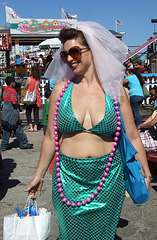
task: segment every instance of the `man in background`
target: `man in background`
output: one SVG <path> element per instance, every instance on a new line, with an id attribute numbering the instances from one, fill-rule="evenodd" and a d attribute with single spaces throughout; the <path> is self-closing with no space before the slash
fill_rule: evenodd
<path id="1" fill-rule="evenodd" d="M 2 151 L 5 151 L 11 149 L 9 142 L 9 140 L 12 132 L 13 130 L 15 134 L 18 141 L 19 147 L 22 149 L 31 149 L 33 148 L 33 144 L 29 144 L 27 137 L 23 130 L 23 126 L 22 126 L 20 118 L 18 109 L 20 105 L 19 105 L 18 101 L 17 94 L 14 88 L 15 88 L 15 81 L 14 77 L 10 76 L 11 77 L 7 77 L 5 81 L 7 85 L 6 89 L 3 92 L 3 101 L 4 101 L 2 109 L 2 116 L 1 120 L 3 129 L 3 138 L 1 143 L 1 147 Z"/>
<path id="2" fill-rule="evenodd" d="M 46 59 L 46 66 L 48 67 L 51 62 L 53 58 L 53 51 L 50 51 L 49 54 Z"/>

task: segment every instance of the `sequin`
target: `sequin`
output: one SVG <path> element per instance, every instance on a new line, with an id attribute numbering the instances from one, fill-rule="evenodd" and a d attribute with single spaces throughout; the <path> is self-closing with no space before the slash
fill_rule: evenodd
<path id="1" fill-rule="evenodd" d="M 87 130 L 100 135 L 105 135 L 110 136 L 114 134 L 116 130 L 117 124 L 117 118 L 116 113 L 114 107 L 114 101 L 105 94 L 105 101 L 106 103 L 105 114 L 102 120 L 97 124 L 93 127 L 89 129 L 85 129 L 77 120 L 73 112 L 71 100 L 72 89 L 74 84 L 75 83 L 71 82 L 68 87 L 61 100 L 60 105 L 58 109 L 57 125 L 59 130 L 64 133 L 81 132 L 79 131 Z"/>
<path id="2" fill-rule="evenodd" d="M 87 158 L 79 159 L 66 156 L 60 151 L 60 176 L 62 184 L 62 188 L 64 189 L 64 198 L 70 202 L 74 202 L 76 206 L 67 206 L 62 200 L 58 191 L 57 180 L 57 171 L 55 167 L 53 171 L 53 188 L 52 197 L 59 227 L 59 240 L 113 240 L 115 236 L 117 226 L 124 198 L 124 194 L 125 186 L 121 155 L 118 149 L 117 149 L 113 158 L 111 167 L 106 179 L 101 187 L 99 194 L 94 197 L 90 202 L 85 205 L 77 206 L 82 200 L 90 197 L 96 189 L 103 175 L 104 170 L 107 166 L 109 154 L 96 158 Z"/>

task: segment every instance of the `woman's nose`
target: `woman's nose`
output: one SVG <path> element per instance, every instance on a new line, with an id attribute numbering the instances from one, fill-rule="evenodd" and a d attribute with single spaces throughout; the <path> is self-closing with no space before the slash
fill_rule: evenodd
<path id="1" fill-rule="evenodd" d="M 69 54 L 67 57 L 67 62 L 73 60 L 73 56 L 72 58 Z"/>

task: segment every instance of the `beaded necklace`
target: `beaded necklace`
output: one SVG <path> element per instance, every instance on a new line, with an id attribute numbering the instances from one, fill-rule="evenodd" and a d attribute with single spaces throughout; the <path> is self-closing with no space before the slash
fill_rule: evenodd
<path id="1" fill-rule="evenodd" d="M 91 202 L 99 193 L 101 190 L 101 188 L 103 185 L 110 170 L 110 166 L 111 166 L 114 154 L 114 153 L 116 150 L 118 140 L 118 136 L 120 135 L 121 126 L 120 128 L 121 123 L 121 119 L 119 109 L 117 98 L 115 95 L 115 93 L 111 87 L 114 102 L 116 114 L 117 116 L 117 125 L 114 139 L 113 146 L 108 158 L 107 167 L 106 167 L 102 177 L 100 180 L 99 184 L 91 196 L 86 199 L 81 200 L 83 201 L 76 202 L 72 202 L 72 203 L 66 199 L 63 192 L 61 179 L 60 176 L 60 165 L 59 160 L 60 162 L 59 153 L 59 146 L 58 135 L 57 120 L 58 110 L 60 103 L 61 100 L 66 90 L 71 82 L 72 80 L 73 82 L 74 77 L 73 77 L 69 79 L 71 80 L 67 80 L 67 82 L 62 89 L 62 91 L 59 95 L 56 105 L 53 120 L 54 120 L 53 125 L 54 132 L 55 148 L 56 163 L 57 179 L 58 185 L 57 183 L 58 189 L 58 191 L 63 202 L 64 203 L 68 206 L 70 206 L 75 207 L 75 206 L 79 207 L 82 205 L 86 205 L 86 204 Z"/>

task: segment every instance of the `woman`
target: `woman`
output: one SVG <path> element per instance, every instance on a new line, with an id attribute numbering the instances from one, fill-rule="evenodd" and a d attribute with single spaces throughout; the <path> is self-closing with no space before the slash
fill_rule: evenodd
<path id="1" fill-rule="evenodd" d="M 128 84 L 130 100 L 131 107 L 133 112 L 136 126 L 139 126 L 137 125 L 141 124 L 141 118 L 139 109 L 139 105 L 141 104 L 144 99 L 143 91 L 139 80 L 137 76 L 134 73 L 132 69 L 126 69 L 126 73 L 127 77 L 125 79 L 124 77 L 123 84 L 129 83 Z"/>
<path id="2" fill-rule="evenodd" d="M 153 102 L 154 109 L 157 110 L 157 86 L 156 86 L 150 89 L 150 98 L 151 102 Z"/>
<path id="3" fill-rule="evenodd" d="M 3 91 L 5 88 L 1 82 L 0 83 L 0 139 L 2 139 L 2 130 L 1 121 L 1 117 L 2 103 L 2 95 Z"/>
<path id="4" fill-rule="evenodd" d="M 37 63 L 39 66 L 41 70 L 42 76 L 44 74 L 45 60 L 42 54 L 41 53 L 37 62 Z"/>
<path id="5" fill-rule="evenodd" d="M 40 158 L 36 173 L 26 191 L 33 195 L 37 191 L 39 197 L 41 190 L 44 176 L 54 154 L 56 155 L 56 165 L 53 172 L 53 190 L 52 197 L 59 227 L 59 240 L 77 240 L 97 239 L 101 240 L 108 239 L 114 239 L 124 197 L 124 191 L 125 189 L 121 155 L 116 146 L 115 132 L 117 128 L 117 117 L 114 105 L 113 99 L 120 98 L 120 105 L 128 135 L 132 142 L 137 148 L 139 153 L 138 157 L 144 168 L 146 175 L 151 175 L 143 147 L 134 124 L 133 118 L 130 106 L 127 98 L 124 94 L 120 80 L 121 73 L 124 69 L 122 63 L 126 56 L 127 49 L 123 43 L 117 39 L 107 30 L 99 24 L 92 22 L 78 22 L 74 28 L 61 31 L 59 37 L 62 43 L 62 45 L 46 73 L 47 76 L 56 75 L 56 83 L 52 91 L 50 103 L 47 130 L 42 145 Z M 58 146 L 60 137 L 62 137 L 62 141 L 60 151 Z M 150 179 L 146 179 L 147 188 L 149 187 Z M 67 83 L 63 82 L 63 78 L 67 80 Z"/>
<path id="6" fill-rule="evenodd" d="M 140 136 L 143 144 L 146 151 L 146 152 L 153 151 L 157 151 L 157 139 L 155 139 L 153 138 L 151 133 L 150 133 L 149 129 L 155 125 L 156 123 L 157 125 L 157 110 L 155 110 L 151 116 L 143 123 L 138 126 L 137 128 L 140 132 Z"/>
<path id="7" fill-rule="evenodd" d="M 40 82 L 40 71 L 38 66 L 32 66 L 31 69 L 31 77 L 28 78 L 25 85 L 24 89 L 28 89 L 29 92 L 33 92 L 35 88 L 37 81 L 38 81 L 36 92 L 36 100 L 35 104 L 31 105 L 26 105 L 26 114 L 27 120 L 29 127 L 29 129 L 25 131 L 31 132 L 35 131 L 36 133 L 38 129 L 39 119 L 39 107 L 41 107 L 41 98 L 39 90 Z M 33 108 L 34 114 L 34 127 L 33 127 L 31 115 L 32 111 Z"/>
<path id="8" fill-rule="evenodd" d="M 145 122 L 140 124 L 137 128 L 140 132 L 140 134 L 139 132 L 143 144 L 146 151 L 146 152 L 153 151 L 157 152 L 157 139 L 154 139 L 154 137 L 152 137 L 151 131 L 148 130 L 152 129 L 150 128 L 157 124 L 157 111 L 154 105 L 154 111 L 151 115 Z M 155 87 L 154 87 L 150 89 L 150 101 L 153 102 L 155 101 L 157 94 L 157 88 Z"/>

